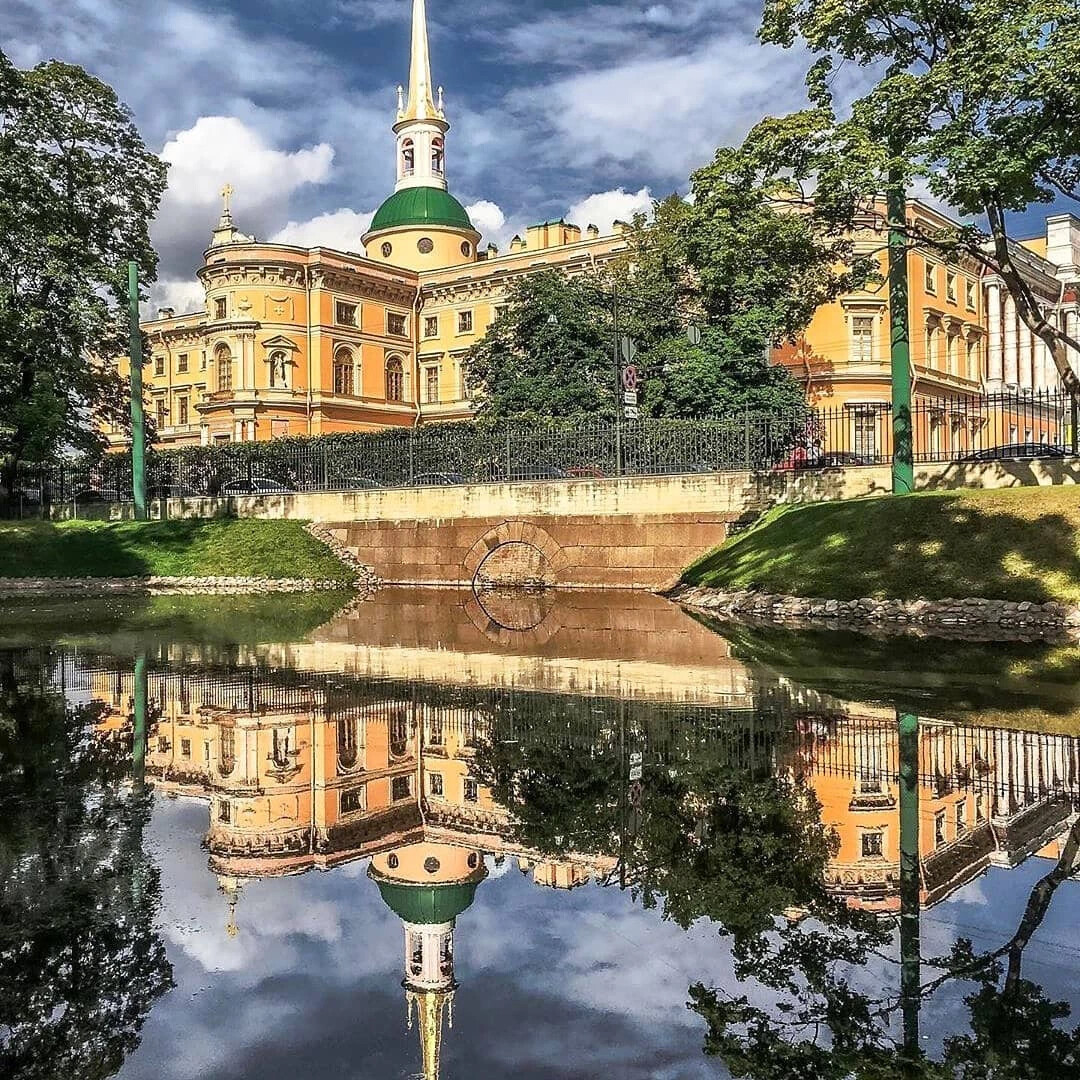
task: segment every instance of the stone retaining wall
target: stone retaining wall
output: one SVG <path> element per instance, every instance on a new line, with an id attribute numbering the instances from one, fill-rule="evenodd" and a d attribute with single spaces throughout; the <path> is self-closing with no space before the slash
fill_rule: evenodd
<path id="1" fill-rule="evenodd" d="M 1051 603 L 1014 602 L 979 598 L 927 600 L 905 600 L 864 598 L 847 601 L 765 594 L 751 591 L 725 591 L 699 586 L 680 586 L 668 595 L 682 605 L 715 615 L 761 619 L 783 624 L 812 623 L 838 628 L 873 625 L 882 627 L 911 625 L 950 628 L 978 627 L 1053 633 L 1080 628 L 1080 607 Z"/>

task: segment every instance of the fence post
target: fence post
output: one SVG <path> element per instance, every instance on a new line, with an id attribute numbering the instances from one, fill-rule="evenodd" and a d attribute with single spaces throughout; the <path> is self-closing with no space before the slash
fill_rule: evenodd
<path id="1" fill-rule="evenodd" d="M 743 434 L 744 467 L 748 472 L 751 468 L 750 459 L 751 455 L 750 444 L 750 417 L 749 412 L 744 411 L 743 424 L 744 429 Z"/>
<path id="2" fill-rule="evenodd" d="M 409 429 L 408 444 L 408 479 L 407 484 L 411 486 L 413 482 L 415 474 L 414 442 L 416 430 L 415 428 Z"/>

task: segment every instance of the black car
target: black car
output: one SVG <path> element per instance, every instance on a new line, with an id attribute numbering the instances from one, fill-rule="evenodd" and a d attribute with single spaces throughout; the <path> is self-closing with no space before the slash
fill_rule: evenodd
<path id="1" fill-rule="evenodd" d="M 230 481 L 221 488 L 220 494 L 224 496 L 240 496 L 274 494 L 293 494 L 293 489 L 277 481 L 263 477 L 253 477 L 248 479 Z"/>
<path id="2" fill-rule="evenodd" d="M 414 477 L 411 482 L 413 486 L 448 486 L 459 485 L 468 483 L 468 479 L 462 473 L 445 471 L 447 472 L 433 472 L 421 474 Z"/>
<path id="3" fill-rule="evenodd" d="M 343 478 L 338 482 L 338 486 L 345 490 L 369 490 L 382 489 L 385 485 L 372 478 L 364 476 L 349 476 Z"/>
<path id="4" fill-rule="evenodd" d="M 520 466 L 512 468 L 508 474 L 508 479 L 514 481 L 536 481 L 566 479 L 569 474 L 564 470 L 555 466 L 542 464 L 531 466 Z"/>
<path id="5" fill-rule="evenodd" d="M 1054 459 L 1064 459 L 1070 452 L 1064 447 L 1059 445 L 1031 442 L 1033 443 L 1016 443 L 979 450 L 961 458 L 960 462 L 986 462 L 998 460 L 1015 460 L 1045 458 Z"/>

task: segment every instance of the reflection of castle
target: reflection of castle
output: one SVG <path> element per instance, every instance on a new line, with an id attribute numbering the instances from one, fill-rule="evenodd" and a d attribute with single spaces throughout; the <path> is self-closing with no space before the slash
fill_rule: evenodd
<path id="1" fill-rule="evenodd" d="M 922 720 L 919 737 L 921 902 L 934 904 L 992 865 L 1011 867 L 1043 849 L 1070 828 L 1080 780 L 1080 749 L 1075 737 L 969 726 Z M 877 910 L 897 910 L 899 903 L 900 834 L 898 807 L 899 744 L 896 720 L 879 716 L 851 716 L 801 721 L 797 760 L 821 803 L 823 822 L 835 831 L 839 847 L 827 870 L 829 884 L 857 905 Z"/>

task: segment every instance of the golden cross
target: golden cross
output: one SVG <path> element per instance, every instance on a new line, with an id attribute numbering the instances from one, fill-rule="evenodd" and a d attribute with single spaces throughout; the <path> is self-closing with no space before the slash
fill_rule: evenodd
<path id="1" fill-rule="evenodd" d="M 234 189 L 231 184 L 226 183 L 220 194 L 224 200 L 224 213 L 230 213 L 230 202 L 231 196 L 234 192 Z"/>

